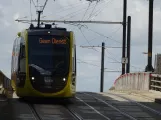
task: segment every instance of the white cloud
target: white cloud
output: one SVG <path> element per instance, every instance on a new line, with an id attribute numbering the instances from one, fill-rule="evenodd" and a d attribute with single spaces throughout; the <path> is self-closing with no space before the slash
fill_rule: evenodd
<path id="1" fill-rule="evenodd" d="M 4 71 L 4 73 L 10 76 L 10 68 L 11 54 L 13 41 L 17 33 L 23 29 L 29 27 L 29 24 L 18 23 L 14 21 L 17 18 L 22 18 L 26 16 L 30 21 L 30 9 L 28 0 L 18 0 L 17 2 L 9 0 L 0 2 L 0 24 L 1 26 L 0 31 L 1 39 L 0 56 L 1 60 L 0 65 L 0 69 Z M 141 53 L 147 51 L 148 35 L 148 1 L 132 0 L 128 0 L 128 15 L 132 15 L 132 33 L 131 42 L 132 46 L 131 50 L 131 64 L 144 69 L 147 62 L 147 57 Z M 73 0 L 61 0 L 57 1 L 49 1 L 42 16 L 48 16 L 43 19 L 59 19 L 63 16 L 67 15 L 66 17 L 61 19 L 70 18 L 69 20 L 80 20 L 84 14 L 86 10 L 88 5 L 87 1 Z M 122 28 L 112 35 L 112 39 L 105 37 L 111 35 L 111 33 L 120 27 L 120 25 L 107 25 L 89 24 L 87 29 L 85 28 L 81 29 L 83 33 L 90 42 L 90 45 L 101 45 L 101 42 L 105 41 L 106 46 L 123 46 L 113 40 L 116 40 L 122 43 Z M 78 64 L 78 73 L 77 90 L 99 91 L 100 75 L 100 67 L 96 67 L 88 64 Z M 122 10 L 123 12 L 122 4 L 122 0 L 114 0 L 107 3 L 104 0 L 97 5 L 93 13 L 93 20 L 122 21 Z M 81 45 L 89 45 L 84 37 L 78 28 L 74 26 L 70 25 L 63 24 L 59 24 L 58 27 L 66 27 L 70 30 L 72 30 L 75 32 L 77 47 L 77 57 L 82 60 L 91 64 L 91 63 L 100 66 L 101 53 L 93 50 L 79 47 Z M 160 7 L 161 3 L 160 0 L 155 0 L 154 3 L 154 40 L 153 44 L 157 47 L 153 47 L 154 53 L 159 53 L 161 44 L 160 40 L 161 36 L 160 31 L 161 10 Z M 105 67 L 110 69 L 121 70 L 121 64 L 115 63 L 109 63 L 109 61 L 115 61 L 107 57 L 112 57 L 117 60 L 121 62 L 121 49 L 107 49 L 106 53 L 107 55 L 105 58 Z M 105 91 L 112 85 L 114 81 L 121 73 L 114 73 L 106 72 L 105 75 Z M 88 18 L 96 3 L 92 3 L 90 8 L 85 17 L 85 21 Z M 37 20 L 37 15 L 34 7 L 32 3 L 32 8 L 33 18 Z M 88 31 L 89 28 L 97 32 Z M 104 35 L 104 36 L 95 33 L 98 32 Z M 131 68 L 133 70 L 139 70 L 135 68 Z M 45 2 L 41 0 L 42 4 Z M 99 62 L 93 62 L 97 60 Z M 100 49 L 96 49 L 100 51 Z M 73 13 L 74 14 L 68 14 Z"/>

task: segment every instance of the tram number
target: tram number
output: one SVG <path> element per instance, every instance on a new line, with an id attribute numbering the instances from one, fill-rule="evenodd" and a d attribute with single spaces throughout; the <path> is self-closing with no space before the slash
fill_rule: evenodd
<path id="1" fill-rule="evenodd" d="M 52 88 L 51 87 L 51 86 L 53 82 L 54 81 L 50 78 L 52 77 L 45 77 L 44 80 L 46 87 Z"/>
<path id="2" fill-rule="evenodd" d="M 44 79 L 45 83 L 50 83 L 54 81 L 50 79 L 45 79 L 45 81 Z"/>

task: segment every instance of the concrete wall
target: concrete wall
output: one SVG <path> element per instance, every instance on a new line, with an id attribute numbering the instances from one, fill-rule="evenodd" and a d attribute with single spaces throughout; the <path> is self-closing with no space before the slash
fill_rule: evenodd
<path id="1" fill-rule="evenodd" d="M 1 70 L 0 73 L 0 94 L 3 94 L 8 97 L 12 97 L 13 89 L 12 91 L 11 81 L 8 77 L 7 78 Z"/>
<path id="2" fill-rule="evenodd" d="M 117 79 L 116 80 L 114 84 L 115 90 L 140 90 L 144 91 L 145 89 L 145 91 L 149 90 L 149 89 L 150 73 L 144 72 L 140 73 L 131 73 L 123 75 L 122 75 Z"/>

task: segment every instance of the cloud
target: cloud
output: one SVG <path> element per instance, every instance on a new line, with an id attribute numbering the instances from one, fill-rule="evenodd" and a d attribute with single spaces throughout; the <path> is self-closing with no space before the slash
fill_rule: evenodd
<path id="1" fill-rule="evenodd" d="M 77 90 L 89 91 L 93 91 L 98 92 L 100 82 L 101 48 L 94 48 L 100 52 L 98 52 L 91 49 L 81 48 L 80 45 L 90 46 L 88 45 L 97 46 L 101 46 L 102 42 L 105 42 L 106 46 L 122 46 L 122 25 L 114 25 L 110 24 L 106 25 L 94 24 L 82 24 L 85 26 L 80 28 L 77 26 L 66 24 L 61 23 L 56 26 L 61 27 L 65 27 L 69 30 L 74 31 L 77 45 L 77 57 L 83 61 L 87 62 L 90 64 L 82 63 L 77 63 L 78 74 L 77 81 Z M 2 1 L 0 4 L 0 33 L 1 37 L 0 58 L 1 60 L 0 65 L 0 69 L 8 76 L 10 76 L 10 69 L 12 45 L 17 33 L 23 29 L 28 28 L 29 24 L 18 23 L 14 21 L 17 18 L 31 19 L 30 9 L 30 5 L 28 0 L 17 0 L 17 2 L 9 0 L 7 1 Z M 131 68 L 131 71 L 141 70 L 138 68 L 144 69 L 147 62 L 147 56 L 142 54 L 142 52 L 146 52 L 148 50 L 147 46 L 148 42 L 148 1 L 132 0 L 128 0 L 128 11 L 127 15 L 131 15 L 132 19 L 131 42 L 131 63 L 134 67 Z M 48 19 L 71 20 L 81 20 L 89 4 L 86 0 L 60 0 L 58 1 L 49 1 L 44 11 L 42 16 L 47 16 L 41 19 Z M 122 4 L 122 0 L 114 0 L 109 2 L 104 0 L 97 4 L 97 6 L 93 9 L 96 3 L 92 3 L 89 8 L 85 15 L 84 20 L 91 20 L 118 21 L 122 21 L 122 10 L 123 12 Z M 160 0 L 154 0 L 154 32 L 153 36 L 154 40 L 153 45 L 153 56 L 160 51 L 161 44 L 160 40 L 161 36 L 160 31 L 161 29 L 159 25 L 161 18 L 161 11 L 160 7 L 161 3 Z M 121 70 L 121 63 L 110 63 L 113 62 L 121 61 L 122 51 L 121 49 L 107 48 L 105 52 L 106 53 L 105 62 L 105 68 L 109 68 L 109 70 Z M 105 72 L 105 90 L 111 87 L 114 81 L 121 73 Z M 37 19 L 36 10 L 32 3 L 31 9 L 33 17 L 33 19 Z M 88 19 L 90 14 L 93 15 Z M 41 0 L 41 4 L 45 3 Z M 98 66 L 88 65 L 93 64 Z M 112 35 L 109 39 L 109 35 Z M 91 14 L 92 10 L 94 12 Z M 86 41 L 88 40 L 90 44 Z M 33 24 L 36 25 L 37 23 Z M 154 62 L 154 56 L 153 59 Z"/>

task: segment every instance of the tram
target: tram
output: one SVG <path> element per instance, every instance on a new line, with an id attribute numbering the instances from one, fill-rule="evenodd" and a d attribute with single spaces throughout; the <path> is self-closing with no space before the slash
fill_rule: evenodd
<path id="1" fill-rule="evenodd" d="M 12 86 L 16 93 L 18 97 L 24 98 L 25 97 L 36 97 L 67 98 L 74 97 L 76 92 L 76 43 L 74 37 L 74 33 L 71 31 L 69 31 L 65 28 L 61 28 L 53 27 L 49 24 L 45 24 L 45 27 L 38 28 L 31 24 L 29 28 L 22 31 L 18 33 L 17 37 L 14 41 L 12 53 L 11 70 L 11 74 Z"/>

